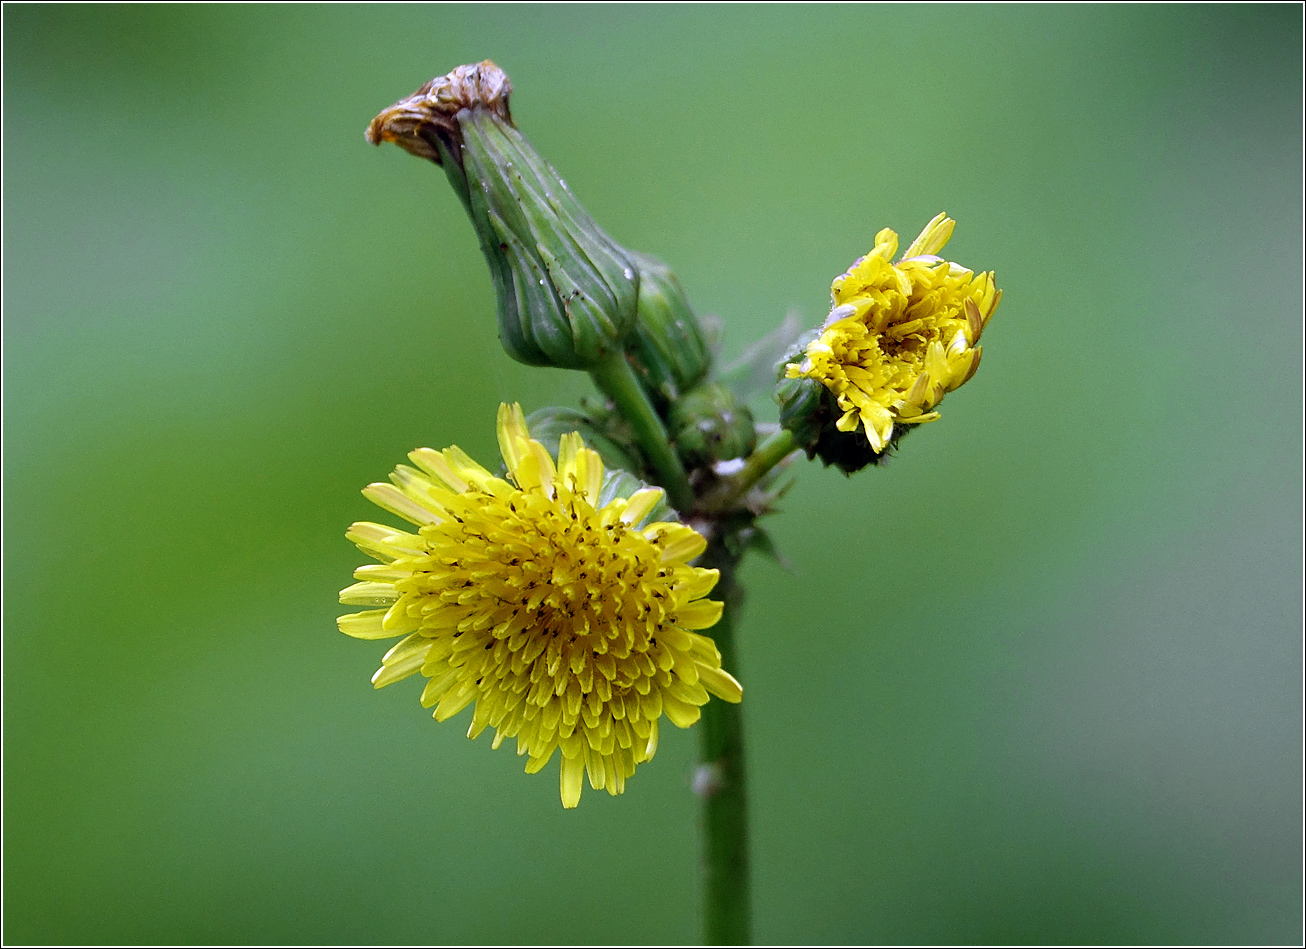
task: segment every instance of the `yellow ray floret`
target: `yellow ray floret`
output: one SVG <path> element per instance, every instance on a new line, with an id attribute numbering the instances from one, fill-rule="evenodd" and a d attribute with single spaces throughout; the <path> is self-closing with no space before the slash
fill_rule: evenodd
<path id="1" fill-rule="evenodd" d="M 946 394 L 969 380 L 978 367 L 981 353 L 979 337 L 1002 299 L 991 272 L 978 274 L 937 256 L 951 236 L 955 222 L 941 212 L 925 228 L 897 263 L 890 262 L 898 247 L 898 235 L 888 227 L 877 234 L 874 249 L 832 282 L 832 307 L 820 337 L 808 346 L 804 361 L 786 366 L 787 378 L 809 377 L 831 389 L 843 414 L 835 424 L 840 431 L 863 430 L 873 450 L 881 453 L 890 443 L 895 425 L 922 423 L 939 418 L 935 408 Z"/>
<path id="2" fill-rule="evenodd" d="M 439 451 L 418 448 L 391 476 L 392 484 L 371 484 L 363 493 L 381 507 L 415 525 L 411 532 L 369 523 L 354 524 L 346 536 L 379 562 L 356 570 L 357 583 L 341 592 L 341 603 L 373 608 L 339 618 L 340 631 L 363 640 L 405 636 L 386 653 L 372 683 L 378 688 L 419 673 L 428 680 L 420 699 L 442 721 L 472 705 L 470 739 L 493 727 L 494 747 L 513 737 L 530 773 L 539 771 L 561 750 L 560 784 L 563 807 L 577 806 L 585 772 L 592 786 L 619 795 L 638 764 L 654 757 L 662 715 L 681 728 L 695 723 L 710 694 L 731 702 L 741 701 L 742 687 L 725 671 L 713 640 L 696 632 L 717 622 L 723 605 L 703 598 L 716 583 L 718 572 L 689 565 L 705 548 L 705 539 L 687 526 L 670 522 L 643 523 L 662 499 L 662 490 L 647 488 L 601 503 L 605 475 L 601 460 L 575 433 L 562 437 L 557 463 L 540 443 L 530 438 L 520 405 L 504 405 L 499 409 L 498 439 L 511 481 L 496 477 L 455 447 Z"/>

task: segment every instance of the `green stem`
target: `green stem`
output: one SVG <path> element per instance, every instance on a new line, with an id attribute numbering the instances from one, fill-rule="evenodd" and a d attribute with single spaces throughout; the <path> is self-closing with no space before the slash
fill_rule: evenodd
<path id="1" fill-rule="evenodd" d="M 799 448 L 791 433 L 785 428 L 763 440 L 746 460 L 743 468 L 734 475 L 724 480 L 701 501 L 700 508 L 709 511 L 728 511 L 763 477 L 782 461 Z"/>
<path id="2" fill-rule="evenodd" d="M 680 511 L 690 511 L 694 505 L 694 496 L 683 465 L 670 444 L 661 420 L 622 352 L 610 354 L 588 369 L 597 387 L 616 403 L 626 421 L 630 423 L 640 445 L 653 468 L 672 505 Z"/>
<path id="3" fill-rule="evenodd" d="M 751 911 L 748 851 L 747 804 L 742 706 L 714 699 L 702 707 L 701 762 L 695 775 L 694 788 L 702 799 L 701 822 L 702 856 L 701 873 L 704 897 L 704 938 L 708 945 L 747 945 L 750 941 Z M 739 557 L 730 553 L 719 537 L 714 540 L 698 565 L 717 568 L 722 572 L 714 594 L 724 599 L 724 613 L 710 633 L 722 655 L 722 668 L 738 677 L 739 671 L 735 629 L 743 594 L 734 577 Z"/>

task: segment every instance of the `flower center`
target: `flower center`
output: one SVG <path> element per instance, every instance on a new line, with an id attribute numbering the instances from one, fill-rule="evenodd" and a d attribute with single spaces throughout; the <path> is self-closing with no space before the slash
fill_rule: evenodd
<path id="1" fill-rule="evenodd" d="M 609 654 L 616 660 L 657 649 L 657 635 L 674 607 L 671 569 L 662 565 L 658 547 L 612 515 L 598 512 L 585 498 L 560 487 L 554 499 L 537 490 L 515 490 L 502 496 L 472 490 L 461 496 L 463 504 L 444 522 L 421 529 L 430 549 L 425 564 L 413 563 L 413 576 L 396 584 L 398 591 L 424 593 L 423 626 L 444 629 L 456 624 L 456 636 L 474 630 L 487 649 L 506 639 L 509 652 L 529 659 L 552 679 L 564 664 L 578 673 L 593 658 Z M 618 693 L 630 687 L 650 663 L 626 664 L 617 664 L 610 682 Z"/>

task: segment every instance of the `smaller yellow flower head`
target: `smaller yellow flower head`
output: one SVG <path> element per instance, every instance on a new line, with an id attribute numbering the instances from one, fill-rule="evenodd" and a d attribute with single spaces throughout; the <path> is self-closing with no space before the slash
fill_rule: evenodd
<path id="1" fill-rule="evenodd" d="M 379 688 L 420 672 L 428 681 L 420 699 L 441 722 L 474 704 L 468 736 L 475 739 L 487 726 L 496 729 L 493 747 L 514 736 L 529 773 L 537 772 L 561 749 L 560 787 L 563 807 L 576 807 L 586 771 L 592 787 L 619 794 L 637 765 L 654 757 L 662 714 L 682 729 L 696 722 L 710 693 L 730 702 L 740 702 L 743 688 L 725 671 L 713 640 L 695 632 L 718 621 L 723 604 L 703 598 L 718 580 L 718 571 L 689 566 L 707 545 L 702 535 L 677 522 L 644 523 L 663 498 L 662 489 L 644 488 L 620 498 L 596 454 L 574 433 L 562 436 L 557 464 L 541 443 L 531 439 L 519 404 L 500 406 L 497 438 L 511 481 L 494 476 L 457 448 L 416 450 L 408 455 L 416 468 L 399 465 L 388 484 L 372 484 L 362 493 L 382 508 L 417 525 L 415 533 L 367 522 L 353 524 L 346 536 L 380 563 L 360 567 L 340 598 L 344 604 L 378 607 L 338 618 L 341 632 L 362 639 L 405 637 L 388 651 L 372 681 Z"/>
<path id="2" fill-rule="evenodd" d="M 935 408 L 946 393 L 966 383 L 977 370 L 982 350 L 977 341 L 1001 299 L 992 272 L 978 274 L 937 256 L 952 234 L 956 222 L 940 213 L 924 229 L 897 263 L 890 262 L 898 247 L 898 235 L 888 227 L 878 232 L 874 249 L 832 283 L 832 308 L 819 338 L 808 345 L 804 361 L 786 365 L 786 378 L 811 378 L 831 389 L 843 414 L 835 423 L 839 431 L 850 432 L 862 427 L 873 451 L 882 453 L 889 444 L 896 424 L 926 423 L 940 417 Z"/>

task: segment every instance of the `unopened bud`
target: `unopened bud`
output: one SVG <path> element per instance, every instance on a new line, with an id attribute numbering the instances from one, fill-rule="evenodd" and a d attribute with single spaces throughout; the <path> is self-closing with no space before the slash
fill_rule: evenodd
<path id="1" fill-rule="evenodd" d="M 701 381 L 711 366 L 711 357 L 700 324 L 677 277 L 664 263 L 650 256 L 633 253 L 639 276 L 638 313 L 636 325 L 626 343 L 628 355 L 637 374 L 656 398 L 665 404 L 672 404 Z"/>
<path id="2" fill-rule="evenodd" d="M 429 82 L 376 117 L 367 130 L 369 142 L 393 141 L 411 153 L 441 163 L 469 213 L 489 265 L 496 292 L 500 338 L 509 355 L 525 364 L 585 369 L 617 350 L 635 324 L 639 279 L 632 257 L 602 231 L 571 193 L 565 183 L 513 125 L 507 105 L 512 86 L 502 71 L 489 61 L 461 67 Z"/>
<path id="3" fill-rule="evenodd" d="M 668 421 L 672 439 L 681 457 L 689 466 L 701 466 L 748 455 L 756 445 L 757 436 L 752 413 L 727 387 L 718 383 L 707 383 L 691 391 L 672 407 Z"/>

